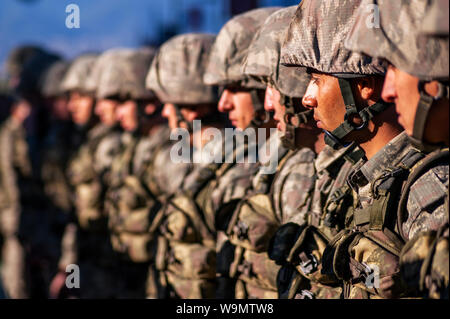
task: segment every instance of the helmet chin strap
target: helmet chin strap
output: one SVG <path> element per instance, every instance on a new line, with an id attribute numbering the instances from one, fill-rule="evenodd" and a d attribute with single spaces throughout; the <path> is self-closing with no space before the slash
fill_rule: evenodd
<path id="1" fill-rule="evenodd" d="M 439 94 L 435 97 L 431 96 L 425 91 L 425 87 L 426 81 L 419 81 L 418 88 L 419 94 L 420 92 L 420 97 L 414 121 L 413 134 L 409 137 L 412 144 L 420 150 L 427 152 L 431 152 L 444 146 L 441 143 L 433 144 L 426 142 L 424 136 L 425 132 L 426 124 L 431 108 L 440 100 L 444 98 L 449 98 L 449 86 L 442 83 L 438 82 L 439 86 Z"/>
<path id="2" fill-rule="evenodd" d="M 180 125 L 181 123 L 185 123 L 187 127 L 188 132 L 191 134 L 193 131 L 193 123 L 189 121 L 186 120 L 182 114 L 179 106 L 175 104 L 174 105 L 174 106 L 177 118 L 177 127 L 181 127 Z"/>
<path id="3" fill-rule="evenodd" d="M 351 86 L 350 80 L 342 78 L 338 78 L 341 93 L 345 104 L 346 112 L 343 123 L 337 128 L 331 132 L 325 130 L 325 142 L 335 150 L 348 146 L 342 141 L 347 135 L 354 131 L 359 131 L 367 128 L 369 122 L 376 116 L 384 111 L 392 105 L 381 100 L 370 106 L 364 108 L 360 111 L 357 109 Z M 355 118 L 359 118 L 363 121 L 360 125 L 356 125 L 352 120 Z"/>
<path id="4" fill-rule="evenodd" d="M 298 111 L 299 107 L 296 107 L 296 102 L 294 98 L 280 94 L 280 104 L 285 106 L 286 111 L 284 116 L 284 120 L 286 127 L 286 131 L 280 138 L 283 146 L 289 149 L 293 150 L 297 149 L 297 136 L 296 132 L 300 125 L 308 122 L 313 119 L 313 114 L 314 114 L 312 110 L 308 110 L 301 112 Z"/>
<path id="5" fill-rule="evenodd" d="M 263 126 L 263 124 L 267 123 L 273 116 L 272 112 L 269 112 L 265 111 L 264 106 L 265 96 L 265 92 L 264 90 L 256 89 L 251 89 L 250 92 L 253 105 L 255 113 L 255 115 L 251 122 L 251 126 L 257 128 Z"/>

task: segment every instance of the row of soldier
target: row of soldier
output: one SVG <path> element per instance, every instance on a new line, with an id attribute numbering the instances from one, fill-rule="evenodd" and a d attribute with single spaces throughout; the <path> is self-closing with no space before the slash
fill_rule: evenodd
<path id="1" fill-rule="evenodd" d="M 256 9 L 230 19 L 218 34 L 186 34 L 172 38 L 158 49 L 113 49 L 100 54 L 85 54 L 68 63 L 38 48 L 21 48 L 10 56 L 10 72 L 20 99 L 10 101 L 9 116 L 1 125 L 0 224 L 3 239 L 2 278 L 6 293 L 13 298 L 40 297 L 124 298 L 448 298 L 448 158 L 449 130 L 448 1 L 303 0 L 297 7 Z M 231 125 L 242 131 L 251 128 L 278 128 L 264 143 L 277 146 L 277 170 L 268 174 L 266 164 L 225 160 L 226 156 L 248 158 L 251 140 L 235 141 L 230 155 L 226 153 L 225 142 L 208 141 L 207 128 L 225 129 Z M 37 165 L 28 160 L 33 144 L 27 143 L 23 126 L 37 97 L 49 104 L 53 119 L 45 139 L 39 144 Z M 193 152 L 188 163 L 176 163 L 171 156 L 175 142 L 169 138 L 171 130 L 186 129 Z M 80 289 L 70 289 L 65 286 L 68 265 L 80 266 Z M 203 149 L 223 154 L 221 163 L 201 161 Z M 376 2 L 381 21 L 379 27 L 369 23 L 372 12 L 366 8 Z M 193 130 L 193 120 L 201 120 L 201 131 Z"/>

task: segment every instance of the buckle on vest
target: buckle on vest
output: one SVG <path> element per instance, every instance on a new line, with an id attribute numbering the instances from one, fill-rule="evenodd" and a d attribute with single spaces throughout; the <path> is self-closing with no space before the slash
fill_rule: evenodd
<path id="1" fill-rule="evenodd" d="M 318 269 L 318 262 L 315 256 L 311 254 L 307 256 L 303 251 L 299 256 L 301 260 L 300 264 L 299 265 L 302 271 L 305 275 L 309 275 L 310 274 Z"/>
<path id="2" fill-rule="evenodd" d="M 248 236 L 248 231 L 249 227 L 243 222 L 242 221 L 238 221 L 238 222 L 233 228 L 233 230 L 236 234 L 239 240 L 243 240 L 247 238 Z"/>
<path id="3" fill-rule="evenodd" d="M 300 292 L 296 294 L 295 299 L 315 299 L 315 298 L 314 294 L 310 291 L 306 290 L 301 290 Z"/>

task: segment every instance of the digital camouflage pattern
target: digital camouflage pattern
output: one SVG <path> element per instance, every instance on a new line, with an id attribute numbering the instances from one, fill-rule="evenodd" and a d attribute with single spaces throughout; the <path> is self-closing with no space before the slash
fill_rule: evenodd
<path id="1" fill-rule="evenodd" d="M 117 269 L 117 259 L 112 248 L 107 227 L 107 218 L 104 208 L 104 197 L 112 162 L 120 148 L 120 133 L 108 126 L 99 123 L 87 132 L 87 138 L 70 160 L 68 168 L 68 174 L 70 182 L 74 190 L 75 211 L 78 228 L 75 239 L 67 239 L 67 242 L 76 242 L 76 246 L 66 245 L 70 248 L 76 248 L 76 252 L 71 251 L 63 252 L 62 260 L 67 256 L 77 256 L 82 276 L 80 295 L 83 298 L 109 298 L 119 293 L 110 286 L 118 282 L 114 274 Z"/>
<path id="2" fill-rule="evenodd" d="M 154 216 L 161 206 L 157 194 L 153 194 L 154 185 L 145 183 L 153 180 L 145 174 L 152 174 L 148 170 L 162 143 L 169 138 L 169 129 L 163 125 L 148 137 L 133 137 L 126 132 L 122 138 L 123 148 L 116 157 L 112 165 L 110 184 L 106 196 L 105 208 L 109 218 L 108 222 L 111 233 L 111 238 L 114 249 L 126 259 L 135 262 L 148 262 L 152 260 L 150 245 L 151 246 L 154 234 L 150 232 Z"/>
<path id="3" fill-rule="evenodd" d="M 242 66 L 242 72 L 248 76 L 259 78 L 272 85 L 281 93 L 287 96 L 295 98 L 302 98 L 309 83 L 310 77 L 306 72 L 306 68 L 290 68 L 280 64 L 280 57 L 281 47 L 286 36 L 289 24 L 296 11 L 296 6 L 292 6 L 277 11 L 269 16 L 254 38 L 248 50 L 248 54 Z"/>
<path id="4" fill-rule="evenodd" d="M 1 235 L 4 239 L 2 250 L 2 280 L 5 291 L 10 298 L 30 298 L 29 285 L 26 274 L 26 249 L 22 241 L 19 239 L 21 218 L 25 215 L 21 199 L 23 182 L 30 178 L 32 173 L 28 155 L 28 148 L 25 138 L 25 133 L 24 129 L 10 118 L 3 123 L 0 128 L 0 143 L 1 147 L 0 158 L 0 226 Z"/>
<path id="5" fill-rule="evenodd" d="M 427 11 L 424 18 L 422 25 L 421 32 L 428 35 L 449 36 L 449 2 L 444 0 L 433 0 L 430 7 Z"/>
<path id="6" fill-rule="evenodd" d="M 96 89 L 96 98 L 101 99 L 114 97 L 122 99 L 130 98 L 131 99 L 151 99 L 155 97 L 152 91 L 145 89 L 145 79 L 152 60 L 155 55 L 155 50 L 147 48 L 138 50 L 122 49 L 115 49 L 107 51 L 100 56 L 97 60 L 90 76 L 90 80 L 88 86 L 93 85 Z M 92 81 L 96 81 L 95 85 Z"/>
<path id="7" fill-rule="evenodd" d="M 47 71 L 43 77 L 42 83 L 42 95 L 45 97 L 54 97 L 58 96 L 62 94 L 61 85 L 64 76 L 69 69 L 70 63 L 66 61 L 58 61 L 50 66 Z"/>
<path id="8" fill-rule="evenodd" d="M 449 79 L 449 51 L 448 32 L 446 37 L 426 37 L 421 35 L 425 14 L 430 11 L 429 1 L 424 0 L 402 1 L 383 1 L 363 0 L 352 27 L 345 42 L 346 47 L 357 52 L 362 52 L 373 58 L 384 58 L 399 69 L 405 72 L 424 80 L 435 79 Z M 368 6 L 378 5 L 380 17 L 380 28 L 367 27 L 367 22 L 373 14 L 372 10 L 367 10 Z M 438 10 L 444 12 L 444 7 Z"/>
<path id="9" fill-rule="evenodd" d="M 77 91 L 85 93 L 93 93 L 94 91 L 86 86 L 91 71 L 96 60 L 98 56 L 94 54 L 86 54 L 78 57 L 72 62 L 61 84 L 61 88 L 64 92 Z"/>
<path id="10" fill-rule="evenodd" d="M 204 77 L 204 82 L 208 85 L 216 85 L 221 86 L 233 84 L 237 84 L 241 87 L 253 89 L 265 89 L 265 85 L 247 76 L 242 73 L 242 65 L 248 52 L 248 49 L 255 34 L 269 16 L 281 7 L 270 7 L 260 9 L 252 10 L 234 17 L 226 23 L 219 33 L 214 44 Z"/>
<path id="11" fill-rule="evenodd" d="M 218 101 L 216 88 L 207 86 L 203 82 L 203 77 L 211 48 L 214 42 L 215 36 L 210 34 L 185 34 L 173 38 L 162 45 L 157 55 L 153 61 L 146 80 L 146 87 L 156 93 L 158 97 L 163 103 L 184 104 L 213 104 Z"/>
<path id="12" fill-rule="evenodd" d="M 300 3 L 289 27 L 286 38 L 281 50 L 281 64 L 285 65 L 305 67 L 329 74 L 338 74 L 343 77 L 347 75 L 360 74 L 369 75 L 384 74 L 385 68 L 381 60 L 373 59 L 362 54 L 345 49 L 342 44 L 356 18 L 359 5 L 362 0 L 342 0 L 334 1 L 318 0 L 320 1 L 306 0 Z"/>
<path id="13" fill-rule="evenodd" d="M 411 188 L 408 203 L 408 217 L 397 226 L 396 214 L 387 213 L 397 209 L 398 201 L 391 201 L 395 198 L 399 199 L 400 193 L 404 180 L 388 176 L 385 172 L 402 169 L 407 176 L 409 172 L 424 156 L 410 145 L 406 133 L 401 133 L 367 162 L 362 161 L 355 166 L 349 177 L 349 184 L 354 190 L 357 200 L 357 204 L 353 214 L 352 226 L 346 229 L 357 232 L 342 232 L 333 239 L 331 246 L 335 255 L 333 265 L 334 273 L 340 278 L 344 280 L 346 298 L 368 298 L 379 297 L 388 298 L 403 297 L 408 295 L 408 291 L 405 287 L 400 274 L 399 257 L 404 244 L 400 237 L 398 229 L 401 227 L 406 235 L 405 241 L 414 237 L 418 230 L 423 231 L 436 230 L 448 220 L 444 203 L 448 178 L 439 179 L 440 172 L 448 171 L 448 165 L 438 166 L 424 174 Z M 362 279 L 370 272 L 365 265 L 375 265 L 379 268 L 380 280 L 380 289 L 375 290 L 367 286 Z M 388 204 L 385 190 L 387 186 L 392 205 Z"/>
<path id="14" fill-rule="evenodd" d="M 45 51 L 37 52 L 23 64 L 19 77 L 16 89 L 21 95 L 26 94 L 35 93 L 42 94 L 43 88 L 44 83 L 45 85 L 45 77 L 49 69 L 54 63 L 58 62 L 61 58 L 55 54 Z"/>

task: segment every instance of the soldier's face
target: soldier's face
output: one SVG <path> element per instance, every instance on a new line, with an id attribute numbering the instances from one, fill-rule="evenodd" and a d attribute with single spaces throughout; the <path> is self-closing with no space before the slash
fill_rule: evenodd
<path id="1" fill-rule="evenodd" d="M 75 124 L 80 125 L 84 125 L 88 123 L 92 115 L 94 100 L 93 98 L 87 95 L 83 95 L 77 92 L 71 92 L 68 105 L 73 120 Z"/>
<path id="2" fill-rule="evenodd" d="M 280 96 L 281 98 L 280 92 L 276 89 L 270 86 L 268 86 L 266 90 L 264 109 L 269 112 L 274 112 L 274 119 L 277 123 L 277 129 L 282 132 L 286 132 L 286 125 L 284 121 L 285 111 L 285 106 L 280 104 Z"/>
<path id="3" fill-rule="evenodd" d="M 404 128 L 408 135 L 413 135 L 414 123 L 420 97 L 419 88 L 418 90 L 419 79 L 401 70 L 396 68 L 391 65 L 388 69 L 382 92 L 382 97 L 386 102 L 395 103 L 399 122 Z M 428 115 L 424 135 L 425 140 L 431 143 L 435 143 L 448 141 L 448 131 L 449 109 L 448 100 L 443 100 L 434 104 Z M 433 81 L 425 85 L 425 91 L 431 96 L 437 96 L 439 89 L 437 81 Z"/>
<path id="4" fill-rule="evenodd" d="M 317 127 L 329 131 L 334 131 L 344 121 L 345 113 L 345 106 L 339 85 L 338 79 L 332 76 L 324 74 L 313 73 L 306 92 L 302 100 L 304 107 L 314 110 L 314 118 L 317 123 Z"/>
<path id="5" fill-rule="evenodd" d="M 110 99 L 102 99 L 97 101 L 95 108 L 95 114 L 98 115 L 102 123 L 109 126 L 114 126 L 117 122 L 116 113 L 116 109 L 119 103 L 118 101 Z"/>
<path id="6" fill-rule="evenodd" d="M 178 121 L 174 105 L 169 103 L 165 103 L 162 112 L 162 116 L 168 120 L 168 124 L 171 130 L 172 129 L 176 129 L 178 126 Z"/>
<path id="7" fill-rule="evenodd" d="M 223 93 L 219 102 L 218 108 L 220 112 L 227 113 L 230 120 L 233 126 L 241 130 L 245 130 L 249 126 L 251 122 L 254 117 L 254 109 L 252 100 L 250 92 L 244 91 L 225 89 Z"/>
<path id="8" fill-rule="evenodd" d="M 118 105 L 116 115 L 117 115 L 117 119 L 120 123 L 121 127 L 126 131 L 130 132 L 135 131 L 138 127 L 138 116 L 137 107 L 138 107 L 136 102 L 132 100 L 128 100 Z"/>

